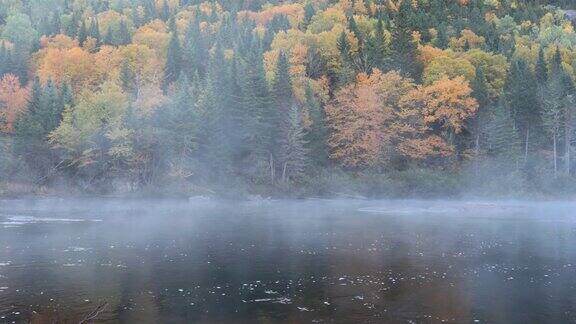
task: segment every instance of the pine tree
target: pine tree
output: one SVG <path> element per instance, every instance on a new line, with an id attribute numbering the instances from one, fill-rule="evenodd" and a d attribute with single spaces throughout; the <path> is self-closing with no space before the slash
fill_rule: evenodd
<path id="1" fill-rule="evenodd" d="M 310 155 L 316 165 L 325 166 L 328 162 L 328 153 L 327 144 L 328 130 L 326 126 L 326 117 L 325 112 L 320 102 L 315 97 L 311 86 L 308 84 L 305 91 L 305 102 L 312 122 L 305 138 Z"/>
<path id="2" fill-rule="evenodd" d="M 51 25 L 52 34 L 55 35 L 60 33 L 61 31 L 61 24 L 60 15 L 58 12 L 54 12 L 51 24 L 52 26 Z"/>
<path id="3" fill-rule="evenodd" d="M 552 139 L 553 163 L 554 174 L 556 175 L 558 171 L 558 150 L 561 133 L 563 126 L 565 113 L 566 109 L 565 105 L 565 85 L 562 76 L 555 75 L 545 84 L 540 89 L 540 100 L 542 108 L 542 116 L 544 129 L 548 137 Z"/>
<path id="4" fill-rule="evenodd" d="M 142 25 L 142 21 L 138 8 L 140 8 L 136 5 L 133 5 L 131 9 L 131 19 L 134 27 L 137 28 L 141 26 Z"/>
<path id="5" fill-rule="evenodd" d="M 16 137 L 23 140 L 36 139 L 42 139 L 42 137 L 45 133 L 42 129 L 40 117 L 42 110 L 42 103 L 41 103 L 43 91 L 39 80 L 37 77 L 33 83 L 30 98 L 29 96 L 27 108 L 17 119 L 15 125 L 15 131 Z"/>
<path id="6" fill-rule="evenodd" d="M 342 32 L 338 40 L 337 47 L 340 53 L 341 60 L 342 62 L 342 66 L 339 70 L 338 79 L 338 84 L 342 86 L 347 84 L 353 81 L 355 74 L 352 63 L 352 59 L 350 55 L 351 46 L 348 40 L 345 32 Z"/>
<path id="7" fill-rule="evenodd" d="M 558 46 L 557 45 L 555 53 L 552 59 L 551 75 L 552 74 L 557 75 L 558 73 L 559 75 L 562 70 L 563 72 L 562 59 L 562 58 L 560 50 Z"/>
<path id="8" fill-rule="evenodd" d="M 308 150 L 306 147 L 305 134 L 300 111 L 296 105 L 293 105 L 290 110 L 287 121 L 284 123 L 280 145 L 279 159 L 281 170 L 281 178 L 283 182 L 300 177 L 304 174 L 307 163 L 307 158 Z"/>
<path id="9" fill-rule="evenodd" d="M 130 93 L 134 90 L 134 84 L 135 76 L 127 61 L 124 61 L 121 66 L 120 73 L 120 81 L 122 88 L 125 92 Z"/>
<path id="10" fill-rule="evenodd" d="M 417 57 L 418 51 L 412 35 L 411 26 L 412 8 L 411 1 L 403 1 L 395 21 L 396 27 L 393 33 L 394 41 L 392 42 L 393 62 L 393 68 L 401 71 L 408 76 L 415 80 L 419 80 L 421 75 L 421 67 Z"/>
<path id="11" fill-rule="evenodd" d="M 6 71 L 15 75 L 19 78 L 21 84 L 23 85 L 28 83 L 28 74 L 29 72 L 28 65 L 30 58 L 30 53 L 29 49 L 19 44 L 15 44 L 13 48 L 9 53 L 8 58 L 8 70 Z"/>
<path id="12" fill-rule="evenodd" d="M 81 46 L 83 46 L 88 36 L 88 33 L 85 21 L 83 19 L 80 28 L 78 32 L 78 41 Z"/>
<path id="13" fill-rule="evenodd" d="M 284 53 L 280 53 L 277 61 L 275 73 L 275 77 L 272 84 L 272 94 L 274 98 L 274 102 L 277 110 L 280 114 L 286 115 L 290 109 L 293 104 L 294 99 L 293 95 L 291 78 L 289 70 L 289 63 L 287 58 Z"/>
<path id="14" fill-rule="evenodd" d="M 144 7 L 144 19 L 143 23 L 146 23 L 151 21 L 155 19 L 157 15 L 156 12 L 156 8 L 153 0 L 145 0 L 143 1 Z"/>
<path id="15" fill-rule="evenodd" d="M 119 24 L 119 28 L 118 32 L 119 36 L 119 40 L 118 45 L 127 45 L 131 43 L 131 35 L 126 23 L 123 19 Z"/>
<path id="16" fill-rule="evenodd" d="M 161 14 L 161 19 L 167 22 L 170 17 L 170 9 L 166 0 L 164 0 L 162 5 Z"/>
<path id="17" fill-rule="evenodd" d="M 440 24 L 437 29 L 437 35 L 435 41 L 435 46 L 441 49 L 444 49 L 448 47 L 448 39 L 446 27 L 444 24 Z"/>
<path id="18" fill-rule="evenodd" d="M 60 123 L 63 110 L 64 110 L 64 106 L 57 87 L 52 80 L 48 80 L 44 88 L 42 96 L 40 101 L 42 110 L 39 114 L 41 118 L 44 130 L 46 136 L 50 132 L 58 127 Z"/>
<path id="19" fill-rule="evenodd" d="M 514 122 L 512 118 L 510 109 L 504 100 L 500 100 L 500 102 L 492 107 L 490 114 L 490 120 L 487 127 L 488 133 L 489 152 L 494 155 L 499 157 L 503 157 L 509 161 L 515 163 L 520 152 L 520 142 L 518 138 L 517 132 L 514 126 Z"/>
<path id="20" fill-rule="evenodd" d="M 376 27 L 373 37 L 369 38 L 369 41 L 367 45 L 367 62 L 369 66 L 368 71 L 370 73 L 372 68 L 377 68 L 381 70 L 381 71 L 385 70 L 386 62 L 386 50 L 383 21 L 382 18 L 379 18 Z"/>
<path id="21" fill-rule="evenodd" d="M 113 33 L 111 27 L 112 26 L 108 26 L 103 42 L 104 44 L 109 45 L 114 45 L 114 40 Z"/>
<path id="22" fill-rule="evenodd" d="M 182 67 L 181 60 L 181 49 L 179 40 L 177 30 L 173 30 L 169 43 L 167 53 L 166 63 L 165 68 L 165 73 L 163 81 L 163 87 L 166 92 L 169 85 L 178 79 Z"/>
<path id="23" fill-rule="evenodd" d="M 198 138 L 199 134 L 198 130 L 200 117 L 195 106 L 198 101 L 197 89 L 194 89 L 185 74 L 181 74 L 174 87 L 173 99 L 168 106 L 160 111 L 158 119 L 161 126 L 161 131 L 163 144 L 168 152 L 169 162 L 172 173 L 184 180 L 194 173 L 195 162 L 198 145 Z"/>
<path id="24" fill-rule="evenodd" d="M 95 40 L 98 46 L 100 44 L 101 38 L 101 37 L 98 24 L 98 20 L 95 18 L 94 18 L 91 23 L 89 32 L 89 36 Z"/>
<path id="25" fill-rule="evenodd" d="M 0 47 L 0 78 L 6 73 L 8 72 L 9 62 L 9 58 L 8 56 L 9 54 L 6 48 L 5 42 L 1 42 Z"/>
<path id="26" fill-rule="evenodd" d="M 271 182 L 275 182 L 274 166 L 270 158 L 270 150 L 273 142 L 270 135 L 274 125 L 271 125 L 266 117 L 268 116 L 273 107 L 273 101 L 267 84 L 263 62 L 261 49 L 257 41 L 254 41 L 247 57 L 247 62 L 243 69 L 242 92 L 242 106 L 244 107 L 245 115 L 242 124 L 244 142 L 248 148 L 244 159 L 246 171 L 251 177 L 265 177 L 269 178 Z"/>
<path id="27" fill-rule="evenodd" d="M 535 73 L 536 71 L 536 77 L 538 81 L 538 84 L 541 85 L 545 84 L 548 78 L 548 70 L 544 56 L 544 51 L 542 45 L 539 50 L 538 59 L 537 58 Z"/>
<path id="28" fill-rule="evenodd" d="M 478 155 L 482 142 L 486 136 L 486 126 L 489 120 L 489 108 L 491 104 L 487 86 L 487 82 L 482 69 L 478 68 L 476 71 L 476 75 L 471 85 L 473 91 L 472 95 L 478 101 L 478 110 L 470 122 L 472 125 L 473 147 Z"/>
<path id="29" fill-rule="evenodd" d="M 62 85 L 60 93 L 60 105 L 63 111 L 67 106 L 72 106 L 74 102 L 74 97 L 72 88 L 69 82 L 67 82 Z"/>
<path id="30" fill-rule="evenodd" d="M 312 1 L 307 1 L 304 8 L 304 22 L 305 26 L 308 26 L 310 23 L 313 17 L 316 13 L 314 7 L 311 2 Z"/>
<path id="31" fill-rule="evenodd" d="M 538 99 L 537 82 L 526 61 L 519 57 L 512 62 L 505 86 L 505 97 L 508 105 L 512 112 L 516 127 L 520 133 L 524 146 L 524 150 L 525 162 L 528 158 L 529 152 L 532 151 L 538 138 L 537 137 L 541 132 L 541 118 L 538 105 Z"/>
<path id="32" fill-rule="evenodd" d="M 28 102 L 27 109 L 19 115 L 14 124 L 15 136 L 15 141 L 14 152 L 23 159 L 24 163 L 26 163 L 31 174 L 30 177 L 36 178 L 36 181 L 45 180 L 52 171 L 55 159 L 54 152 L 51 150 L 46 142 L 47 136 L 57 125 L 55 121 L 59 122 L 61 115 L 55 116 L 52 115 L 60 105 L 55 105 L 53 101 L 59 101 L 58 95 L 50 84 L 51 89 L 43 89 L 38 79 L 35 79 L 32 86 L 32 90 Z"/>

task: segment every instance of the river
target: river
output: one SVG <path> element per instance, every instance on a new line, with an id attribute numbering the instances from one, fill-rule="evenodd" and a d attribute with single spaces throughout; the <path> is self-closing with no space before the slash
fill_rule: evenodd
<path id="1" fill-rule="evenodd" d="M 431 323 L 555 323 L 576 321 L 576 204 L 564 202 L 520 202 L 329 200 L 224 202 L 200 198 L 188 201 L 93 199 L 56 199 L 0 200 L 0 323 L 78 323 L 91 318 L 97 323 Z"/>

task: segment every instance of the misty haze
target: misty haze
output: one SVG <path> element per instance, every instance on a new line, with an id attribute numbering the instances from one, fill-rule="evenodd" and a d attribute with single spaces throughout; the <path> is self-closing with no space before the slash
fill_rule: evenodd
<path id="1" fill-rule="evenodd" d="M 8 323 L 468 323 L 576 323 L 576 2 L 572 0 L 0 0 L 0 323 Z"/>
<path id="2" fill-rule="evenodd" d="M 464 323 L 562 323 L 575 321 L 574 289 L 576 284 L 576 237 L 574 233 L 574 203 L 468 202 L 434 201 L 331 200 L 226 202 L 206 199 L 200 201 L 138 201 L 42 199 L 3 201 L 0 214 L 0 322 L 77 323 L 104 304 L 95 323 L 328 323 L 441 322 Z"/>

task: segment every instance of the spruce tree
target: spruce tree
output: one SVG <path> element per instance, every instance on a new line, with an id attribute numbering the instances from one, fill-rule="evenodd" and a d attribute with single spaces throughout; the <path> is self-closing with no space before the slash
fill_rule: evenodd
<path id="1" fill-rule="evenodd" d="M 90 24 L 89 36 L 95 40 L 97 45 L 99 45 L 101 41 L 101 37 L 98 24 L 98 21 L 95 17 Z"/>
<path id="2" fill-rule="evenodd" d="M 161 15 L 161 19 L 167 22 L 170 17 L 170 9 L 166 0 L 164 0 L 162 4 Z"/>
<path id="3" fill-rule="evenodd" d="M 471 125 L 473 146 L 476 152 L 479 153 L 480 148 L 486 136 L 486 126 L 489 120 L 489 111 L 491 103 L 487 86 L 487 82 L 482 69 L 478 68 L 476 71 L 476 75 L 471 85 L 473 90 L 472 94 L 478 103 L 478 109 L 474 117 L 470 121 Z"/>
<path id="4" fill-rule="evenodd" d="M 343 31 L 340 35 L 337 43 L 337 47 L 340 53 L 341 60 L 342 62 L 342 66 L 339 70 L 338 77 L 338 84 L 342 86 L 347 84 L 353 81 L 355 74 L 350 53 L 351 47 L 350 42 L 348 41 L 346 33 Z"/>
<path id="5" fill-rule="evenodd" d="M 537 80 L 539 85 L 544 85 L 546 82 L 548 78 L 548 70 L 544 56 L 544 51 L 542 45 L 539 50 L 538 59 L 537 59 L 535 71 Z"/>
<path id="6" fill-rule="evenodd" d="M 496 156 L 505 158 L 509 162 L 516 164 L 520 151 L 520 143 L 517 132 L 515 128 L 513 119 L 511 115 L 511 111 L 505 100 L 501 100 L 495 105 L 493 105 L 490 114 L 490 120 L 487 128 L 489 136 L 488 139 L 489 149 L 489 153 Z"/>
<path id="7" fill-rule="evenodd" d="M 328 130 L 326 126 L 326 114 L 320 102 L 316 99 L 311 86 L 308 84 L 305 91 L 305 103 L 309 113 L 311 121 L 311 124 L 305 138 L 311 158 L 316 165 L 325 166 L 328 162 L 328 151 L 327 146 Z"/>
<path id="8" fill-rule="evenodd" d="M 242 106 L 244 107 L 245 117 L 242 123 L 242 128 L 244 131 L 243 137 L 248 148 L 245 154 L 244 164 L 247 169 L 248 174 L 253 177 L 263 177 L 273 181 L 275 176 L 273 166 L 270 159 L 270 149 L 272 146 L 271 130 L 275 127 L 269 123 L 268 116 L 273 107 L 273 103 L 267 83 L 264 69 L 261 49 L 257 41 L 253 41 L 247 57 L 247 63 L 244 65 L 242 85 Z"/>
<path id="9" fill-rule="evenodd" d="M 307 1 L 304 8 L 304 22 L 305 26 L 308 26 L 316 12 L 315 11 L 314 7 L 311 2 L 312 1 Z"/>
<path id="10" fill-rule="evenodd" d="M 131 43 L 131 35 L 127 25 L 125 21 L 123 20 L 119 23 L 119 28 L 118 32 L 119 36 L 118 45 L 127 45 Z"/>
<path id="11" fill-rule="evenodd" d="M 163 88 L 166 91 L 169 85 L 178 79 L 181 71 L 182 66 L 181 61 L 181 49 L 179 40 L 177 30 L 173 30 L 169 43 L 167 52 L 166 63 L 164 71 Z"/>
<path id="12" fill-rule="evenodd" d="M 505 86 L 505 99 L 512 112 L 516 127 L 520 133 L 524 147 L 524 152 L 525 160 L 528 159 L 529 152 L 533 150 L 536 144 L 541 131 L 541 119 L 538 102 L 537 82 L 527 62 L 521 58 L 517 58 L 512 62 Z"/>
<path id="13" fill-rule="evenodd" d="M 403 1 L 401 5 L 397 16 L 395 20 L 396 25 L 393 33 L 394 41 L 392 42 L 393 62 L 393 68 L 399 70 L 408 76 L 415 80 L 419 80 L 421 76 L 421 67 L 417 57 L 418 54 L 417 47 L 414 41 L 411 28 L 412 22 L 412 6 L 410 1 Z"/>
<path id="14" fill-rule="evenodd" d="M 113 45 L 115 44 L 113 34 L 111 27 L 112 26 L 108 26 L 103 42 L 104 44 L 109 45 Z"/>
<path id="15" fill-rule="evenodd" d="M 80 28 L 78 32 L 78 41 L 81 46 L 83 46 L 88 36 L 88 32 L 85 21 L 83 19 Z"/>
<path id="16" fill-rule="evenodd" d="M 282 133 L 279 148 L 280 146 L 279 158 L 279 166 L 281 174 L 281 180 L 284 182 L 300 177 L 304 174 L 308 158 L 308 150 L 306 146 L 305 134 L 300 110 L 299 110 L 297 105 L 293 105 L 290 109 L 287 119 L 282 129 Z"/>

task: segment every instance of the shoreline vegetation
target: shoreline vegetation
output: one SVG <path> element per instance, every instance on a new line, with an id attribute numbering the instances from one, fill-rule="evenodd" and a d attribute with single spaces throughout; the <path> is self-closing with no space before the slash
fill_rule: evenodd
<path id="1" fill-rule="evenodd" d="M 68 185 L 40 186 L 27 183 L 0 183 L 0 198 L 10 199 L 19 198 L 51 197 L 60 198 L 87 198 L 102 197 L 128 199 L 150 198 L 171 199 L 202 199 L 207 197 L 227 200 L 290 199 L 308 199 L 312 198 L 343 199 L 478 199 L 500 200 L 515 199 L 532 199 L 545 201 L 559 199 L 576 202 L 576 191 L 571 187 L 573 183 L 564 184 L 552 181 L 544 187 L 519 190 L 521 180 L 512 178 L 488 184 L 482 187 L 473 186 L 448 173 L 432 174 L 426 169 L 408 174 L 378 175 L 349 176 L 345 174 L 335 175 L 322 179 L 310 179 L 310 184 L 292 184 L 285 186 L 273 186 L 267 185 L 255 186 L 251 184 L 241 183 L 215 185 L 211 184 L 204 185 L 188 184 L 158 186 L 135 189 L 125 183 L 116 182 L 116 189 L 97 192 Z"/>
<path id="2" fill-rule="evenodd" d="M 576 197 L 576 9 L 572 1 L 456 0 L 297 0 L 291 1 L 265 0 L 136 0 L 92 1 L 60 0 L 32 1 L 10 0 L 0 6 L 0 196 L 51 195 L 102 195 L 186 197 L 204 195 L 228 197 L 333 197 L 344 196 L 402 198 L 471 197 Z"/>

